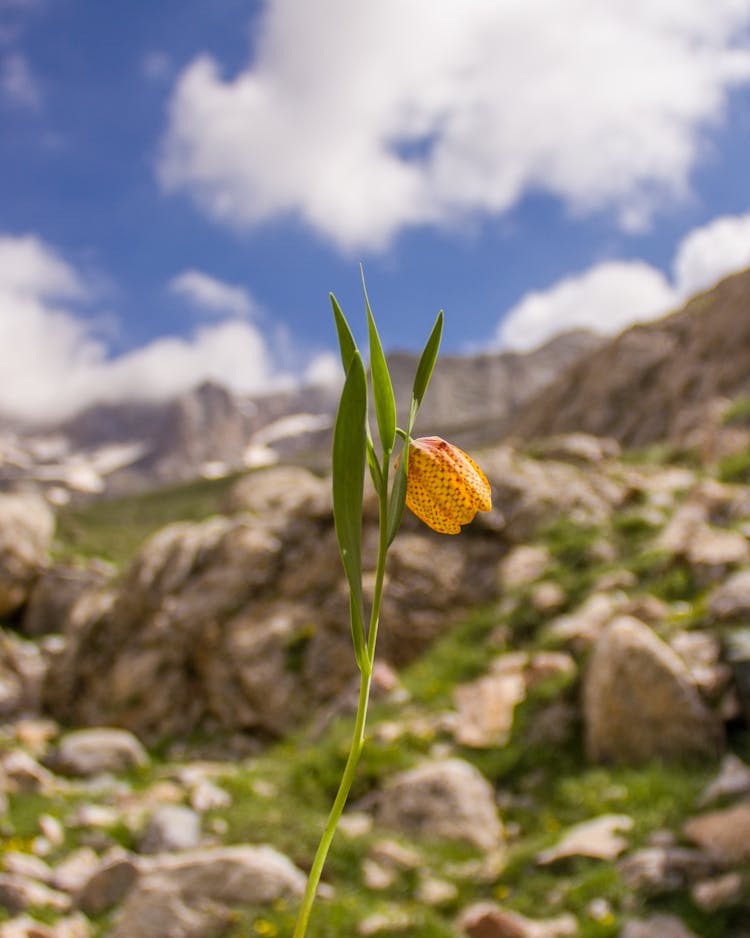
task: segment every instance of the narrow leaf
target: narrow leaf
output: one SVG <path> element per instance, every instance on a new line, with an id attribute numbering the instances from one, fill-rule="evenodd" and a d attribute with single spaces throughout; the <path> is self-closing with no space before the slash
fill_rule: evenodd
<path id="1" fill-rule="evenodd" d="M 362 589 L 361 551 L 363 490 L 367 443 L 367 384 L 363 362 L 357 350 L 353 354 L 341 395 L 334 431 L 332 456 L 333 478 L 333 503 L 335 528 L 343 565 L 350 587 L 353 630 L 364 637 L 364 605 Z"/>
<path id="2" fill-rule="evenodd" d="M 363 273 L 362 274 L 362 283 L 368 320 L 371 374 L 376 415 L 381 444 L 384 452 L 389 453 L 393 450 L 396 428 L 396 410 L 394 392 L 385 356 L 370 305 Z"/>
<path id="3" fill-rule="evenodd" d="M 333 293 L 329 294 L 332 306 L 340 348 L 343 367 L 345 373 L 348 373 L 353 356 L 357 349 L 356 343 L 348 323 L 344 314 Z"/>
<path id="4" fill-rule="evenodd" d="M 408 451 L 408 447 L 405 442 L 401 458 L 394 477 L 388 506 L 387 521 L 387 544 L 391 545 L 399 529 L 403 515 L 406 495 Z"/>
<path id="5" fill-rule="evenodd" d="M 420 358 L 415 377 L 412 394 L 412 398 L 416 405 L 414 413 L 421 404 L 436 363 L 442 336 L 443 322 L 443 314 L 442 309 L 438 314 L 429 337 Z"/>
<path id="6" fill-rule="evenodd" d="M 372 440 L 368 433 L 367 446 L 367 459 L 373 484 L 376 492 L 380 492 L 383 481 L 383 475 Z"/>

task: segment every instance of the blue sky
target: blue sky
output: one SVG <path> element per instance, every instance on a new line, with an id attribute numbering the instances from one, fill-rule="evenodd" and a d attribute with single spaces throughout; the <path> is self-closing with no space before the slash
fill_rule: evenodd
<path id="1" fill-rule="evenodd" d="M 679 306 L 685 297 L 750 262 L 750 0 L 526 0 L 407 0 L 268 0 L 159 0 L 112 4 L 86 0 L 0 0 L 0 413 L 55 419 L 99 399 L 168 397 L 208 377 L 254 392 L 296 381 L 335 379 L 336 364 L 327 293 L 334 291 L 353 320 L 362 322 L 359 263 L 363 262 L 385 347 L 418 350 L 439 307 L 446 310 L 445 352 L 532 347 L 565 327 L 586 326 L 608 333 Z"/>

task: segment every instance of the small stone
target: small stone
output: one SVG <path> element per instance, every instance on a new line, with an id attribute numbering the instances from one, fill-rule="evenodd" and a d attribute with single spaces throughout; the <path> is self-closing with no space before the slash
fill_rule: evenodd
<path id="1" fill-rule="evenodd" d="M 745 801 L 725 809 L 706 813 L 692 818 L 683 826 L 685 835 L 709 854 L 722 862 L 732 864 L 744 862 L 750 859 L 750 801 Z"/>
<path id="2" fill-rule="evenodd" d="M 533 607 L 536 611 L 544 614 L 556 612 L 564 606 L 567 598 L 566 594 L 562 586 L 557 582 L 550 580 L 544 580 L 533 585 L 530 592 L 530 600 Z"/>
<path id="3" fill-rule="evenodd" d="M 188 850 L 198 847 L 201 837 L 201 825 L 200 816 L 190 808 L 168 804 L 159 807 L 153 813 L 139 842 L 139 848 L 142 853 L 151 854 L 169 851 Z"/>
<path id="4" fill-rule="evenodd" d="M 49 843 L 53 847 L 59 847 L 64 843 L 65 837 L 65 831 L 60 821 L 52 815 L 46 814 L 42 814 L 38 820 L 39 828 L 42 835 Z"/>
<path id="5" fill-rule="evenodd" d="M 626 815 L 603 815 L 570 827 L 559 842 L 553 847 L 538 854 L 537 862 L 545 866 L 560 859 L 576 856 L 581 856 L 610 861 L 616 859 L 628 846 L 628 841 L 617 833 L 631 830 L 633 826 L 633 819 Z"/>
<path id="6" fill-rule="evenodd" d="M 623 880 L 630 889 L 640 891 L 652 895 L 658 895 L 684 889 L 692 883 L 711 876 L 717 872 L 720 866 L 717 860 L 704 851 L 675 846 L 653 846 L 640 849 L 622 859 L 617 865 Z"/>
<path id="7" fill-rule="evenodd" d="M 488 902 L 478 902 L 466 908 L 459 917 L 458 924 L 462 933 L 470 938 L 567 938 L 578 934 L 578 923 L 574 916 L 567 913 L 551 919 L 541 920 L 533 920 L 514 912 L 509 911 L 494 903 Z"/>
<path id="8" fill-rule="evenodd" d="M 51 883 L 52 871 L 50 866 L 39 857 L 23 852 L 10 850 L 2 854 L 2 860 L 4 872 L 11 873 L 27 878 L 37 880 L 46 884 Z"/>
<path id="9" fill-rule="evenodd" d="M 621 930 L 619 938 L 658 938 L 694 938 L 698 938 L 678 917 L 670 915 L 655 915 L 646 919 L 632 919 L 626 922 Z"/>
<path id="10" fill-rule="evenodd" d="M 107 728 L 95 728 L 72 731 L 62 738 L 56 751 L 50 760 L 57 770 L 74 776 L 90 776 L 102 773 L 119 774 L 146 764 L 148 757 L 142 745 L 134 735 L 126 730 Z"/>
<path id="11" fill-rule="evenodd" d="M 51 883 L 55 888 L 70 894 L 78 893 L 81 888 L 100 864 L 99 856 L 90 847 L 81 847 L 68 854 L 53 870 Z"/>
<path id="12" fill-rule="evenodd" d="M 393 867 L 388 868 L 378 863 L 370 858 L 365 858 L 362 864 L 362 876 L 364 884 L 368 889 L 376 891 L 382 891 L 390 888 L 394 883 L 397 876 L 397 872 Z"/>
<path id="13" fill-rule="evenodd" d="M 549 551 L 546 547 L 538 545 L 521 545 L 512 549 L 505 558 L 501 561 L 499 574 L 501 588 L 507 590 L 516 589 L 529 584 L 543 576 L 551 561 L 551 556 Z"/>
<path id="14" fill-rule="evenodd" d="M 190 803 L 193 809 L 200 813 L 227 807 L 231 804 L 231 797 L 226 790 L 207 779 L 202 779 L 195 784 L 190 792 Z"/>
<path id="15" fill-rule="evenodd" d="M 371 815 L 362 811 L 353 811 L 343 814 L 339 822 L 339 830 L 346 836 L 353 838 L 363 837 L 373 829 L 373 819 Z"/>
<path id="16" fill-rule="evenodd" d="M 502 827 L 496 811 L 493 788 L 484 776 L 472 765 L 458 758 L 429 760 L 411 770 L 398 774 L 389 781 L 379 803 L 378 820 L 384 825 L 396 830 L 420 835 L 465 841 L 486 852 L 496 849 L 503 841 Z"/>
<path id="17" fill-rule="evenodd" d="M 700 796 L 698 800 L 699 806 L 706 806 L 725 798 L 731 798 L 750 793 L 750 767 L 733 753 L 728 753 L 722 761 L 717 776 L 712 780 Z"/>
<path id="18" fill-rule="evenodd" d="M 82 886 L 77 898 L 77 904 L 87 915 L 96 916 L 121 902 L 135 883 L 139 870 L 134 858 L 127 854 L 106 858 Z"/>
<path id="19" fill-rule="evenodd" d="M 416 893 L 417 901 L 433 907 L 442 905 L 452 902 L 458 896 L 458 889 L 456 885 L 450 881 L 430 876 L 424 876 L 420 880 Z"/>
<path id="20" fill-rule="evenodd" d="M 739 872 L 733 871 L 720 876 L 695 883 L 691 889 L 691 896 L 696 905 L 707 911 L 712 911 L 735 903 L 740 897 L 743 891 L 743 878 Z"/>
<path id="21" fill-rule="evenodd" d="M 477 748 L 500 746 L 507 742 L 512 729 L 515 707 L 525 699 L 526 686 L 521 663 L 514 669 L 504 669 L 499 672 L 494 669 L 488 674 L 474 681 L 455 688 L 454 695 L 458 716 L 455 734 L 456 741 L 462 745 Z"/>
<path id="22" fill-rule="evenodd" d="M 7 781 L 10 791 L 25 793 L 49 793 L 60 787 L 59 782 L 52 773 L 41 765 L 29 754 L 21 750 L 13 750 L 4 755 L 0 763 L 0 767 Z"/>
<path id="23" fill-rule="evenodd" d="M 17 874 L 7 873 L 0 873 L 0 905 L 12 914 L 22 912 L 35 907 L 47 907 L 59 912 L 65 912 L 70 908 L 71 902 L 69 896 L 42 883 Z"/>

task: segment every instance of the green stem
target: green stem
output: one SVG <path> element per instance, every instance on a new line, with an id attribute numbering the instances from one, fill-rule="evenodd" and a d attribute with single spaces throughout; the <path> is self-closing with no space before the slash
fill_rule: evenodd
<path id="1" fill-rule="evenodd" d="M 364 747 L 365 728 L 371 683 L 388 544 L 387 537 L 387 483 L 382 485 L 379 495 L 380 523 L 378 556 L 367 644 L 367 655 L 364 662 L 365 667 L 361 668 L 359 698 L 351 746 L 339 787 L 309 873 L 305 892 L 292 938 L 304 938 L 325 862 L 354 780 L 357 766 Z M 388 478 L 388 454 L 384 459 L 384 478 Z"/>
<path id="2" fill-rule="evenodd" d="M 356 769 L 364 744 L 364 733 L 372 671 L 361 671 L 359 699 L 355 724 L 350 751 L 337 794 L 330 812 L 326 826 L 317 849 L 313 863 L 309 873 L 305 892 L 294 932 L 293 938 L 304 938 L 309 918 L 316 895 L 320 879 L 329 850 L 355 776 Z"/>

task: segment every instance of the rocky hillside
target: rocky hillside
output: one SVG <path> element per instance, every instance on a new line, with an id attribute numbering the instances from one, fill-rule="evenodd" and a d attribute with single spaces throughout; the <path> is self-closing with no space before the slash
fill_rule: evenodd
<path id="1" fill-rule="evenodd" d="M 206 476 L 215 477 L 254 466 L 292 459 L 320 469 L 329 464 L 330 433 L 338 401 L 338 387 L 323 386 L 299 388 L 256 397 L 243 397 L 210 382 L 175 400 L 164 403 L 121 402 L 94 406 L 61 425 L 29 429 L 0 424 L 0 489 L 31 482 L 47 491 L 53 500 L 62 503 L 73 493 L 95 496 L 133 493 Z M 475 445 L 492 441 L 517 408 L 583 355 L 601 344 L 601 340 L 586 332 L 574 332 L 559 337 L 526 355 L 506 353 L 440 359 L 420 425 Z M 415 355 L 397 353 L 390 358 L 397 398 L 406 410 L 416 363 Z"/>
<path id="2" fill-rule="evenodd" d="M 311 938 L 341 935 L 428 938 L 746 938 L 750 935 L 750 492 L 739 471 L 717 477 L 702 469 L 637 461 L 611 439 L 577 435 L 546 440 L 529 451 L 501 445 L 477 454 L 493 486 L 494 508 L 456 538 L 441 537 L 409 517 L 393 546 L 367 748 L 311 924 Z M 298 897 L 346 755 L 356 694 L 343 582 L 332 529 L 328 481 L 300 467 L 279 466 L 216 483 L 213 502 L 193 488 L 164 494 L 174 522 L 140 539 L 117 540 L 151 496 L 76 509 L 74 526 L 61 514 L 55 539 L 50 509 L 33 495 L 0 497 L 0 824 L 0 938 L 240 938 L 291 935 Z M 83 543 L 119 544 L 118 567 L 78 555 Z M 368 504 L 366 564 L 373 565 L 374 506 Z"/>
<path id="3" fill-rule="evenodd" d="M 750 394 L 750 269 L 725 279 L 712 289 L 691 299 L 683 309 L 661 321 L 635 326 L 592 353 L 557 378 L 544 392 L 521 408 L 511 422 L 511 431 L 523 438 L 575 431 L 612 436 L 629 448 L 666 440 L 677 444 L 713 446 L 717 417 L 728 400 Z"/>

